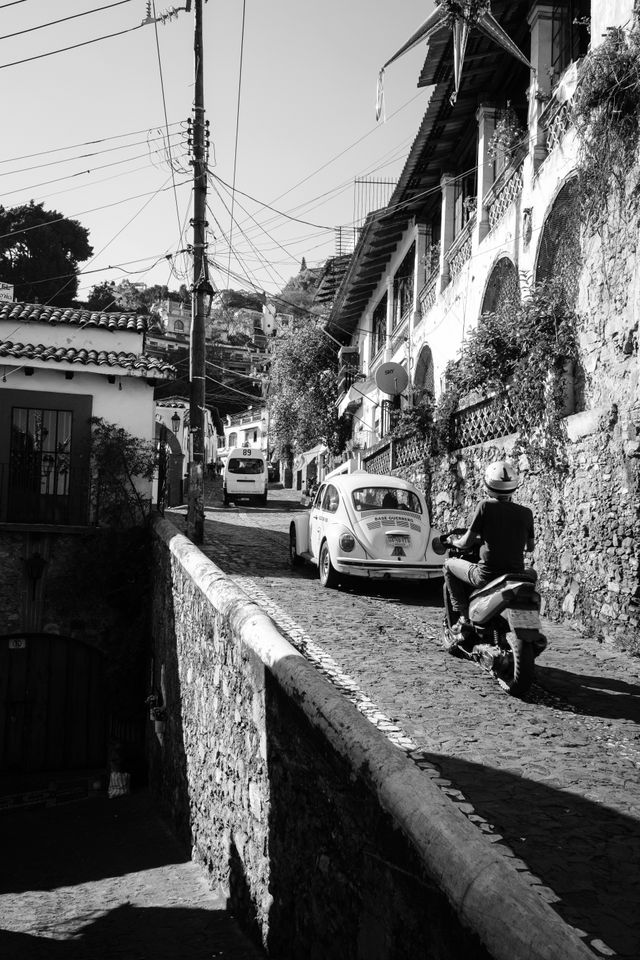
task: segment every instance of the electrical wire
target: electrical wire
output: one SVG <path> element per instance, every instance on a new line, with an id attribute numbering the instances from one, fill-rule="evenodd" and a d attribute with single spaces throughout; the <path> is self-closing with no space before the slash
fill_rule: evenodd
<path id="1" fill-rule="evenodd" d="M 234 195 L 237 193 L 276 213 L 277 215 L 286 219 L 316 228 L 329 231 L 333 229 L 333 227 L 310 222 L 289 215 L 276 209 L 266 202 L 261 201 L 250 195 L 227 183 L 218 176 L 210 171 L 210 176 L 228 189 Z"/>
<path id="2" fill-rule="evenodd" d="M 146 208 L 166 187 L 166 180 L 163 186 L 151 194 L 142 206 L 112 238 L 95 254 L 88 260 L 89 264 L 93 263 L 111 244 Z M 59 296 L 72 280 L 68 280 L 57 293 L 50 297 L 48 303 L 55 297 Z"/>
<path id="3" fill-rule="evenodd" d="M 45 162 L 28 166 L 23 166 L 15 170 L 0 172 L 0 176 L 4 177 L 8 177 L 35 170 L 95 157 L 103 154 L 115 152 L 143 145 L 148 146 L 158 141 L 165 142 L 164 133 L 163 135 L 116 146 L 73 156 Z M 181 131 L 175 131 L 169 136 L 174 137 L 181 137 Z M 0 161 L 0 163 L 5 163 L 10 161 Z"/>
<path id="4" fill-rule="evenodd" d="M 130 201 L 139 199 L 150 196 L 155 196 L 159 193 L 173 188 L 169 185 L 158 189 L 158 190 L 130 196 L 86 210 L 66 216 L 61 216 L 55 219 L 49 220 L 0 235 L 0 240 L 6 239 L 13 236 L 17 236 L 43 227 L 47 227 L 64 220 L 77 218 L 87 214 L 110 208 Z M 176 186 L 182 186 L 192 181 L 184 181 Z"/>
<path id="5" fill-rule="evenodd" d="M 35 184 L 10 190 L 3 190 L 3 197 L 10 196 L 17 193 L 29 192 L 33 190 L 66 180 L 88 175 L 98 171 L 125 164 L 149 156 L 148 150 L 145 153 L 100 165 L 94 167 L 86 170 L 79 171 Z M 159 154 L 162 151 L 154 151 Z"/>
<path id="6" fill-rule="evenodd" d="M 298 257 L 295 257 L 283 246 L 263 228 L 255 220 L 241 204 L 238 204 L 243 212 L 250 216 L 268 238 L 273 242 L 286 254 L 291 257 L 292 262 L 297 262 Z M 241 231 L 246 240 L 247 239 L 253 251 L 257 252 L 244 230 Z M 282 282 L 286 282 L 277 270 L 276 273 Z M 222 198 L 216 188 L 214 189 L 222 201 Z M 267 262 L 265 257 L 265 259 L 265 265 Z"/>
<path id="7" fill-rule="evenodd" d="M 5 3 L 1 5 L 0 4 L 0 9 L 4 9 L 12 6 L 17 5 L 23 2 L 26 2 L 26 0 L 10 0 L 10 2 Z"/>
<path id="8" fill-rule="evenodd" d="M 266 259 L 263 266 L 271 276 L 271 280 L 275 283 L 284 282 L 284 278 L 280 275 L 274 276 Z M 230 210 L 225 201 L 215 186 L 214 189 L 226 211 L 230 214 Z M 250 272 L 244 263 L 241 256 L 237 254 L 236 259 L 239 264 L 243 266 L 248 275 Z M 259 253 L 250 241 L 242 231 L 245 238 L 258 257 L 260 257 Z M 218 227 L 221 232 L 223 237 L 228 244 L 229 242 L 220 225 L 216 220 Z M 207 206 L 215 220 L 215 215 L 209 204 Z M 227 273 L 231 276 L 230 266 L 228 266 Z M 229 248 L 231 251 L 231 246 L 229 243 Z M 227 284 L 228 287 L 228 279 Z"/>
<path id="9" fill-rule="evenodd" d="M 233 189 L 231 200 L 229 239 L 229 246 L 228 269 L 230 271 L 234 218 L 235 192 L 238 147 L 242 80 L 244 48 L 245 25 L 246 9 L 246 0 L 243 0 L 240 53 L 240 58 L 238 84 L 237 98 L 236 121 L 234 150 L 233 173 L 232 179 Z"/>
<path id="10" fill-rule="evenodd" d="M 121 5 L 131 2 L 131 0 L 116 0 L 116 2 L 94 9 L 78 13 L 53 21 L 33 27 L 26 28 L 6 35 L 0 36 L 0 41 L 8 39 L 62 23 Z"/>
<path id="11" fill-rule="evenodd" d="M 162 101 L 168 152 L 171 171 L 173 193 L 176 217 L 178 228 L 180 231 L 180 218 L 175 178 L 175 172 L 173 166 L 173 159 L 171 153 L 171 146 L 169 134 L 169 130 L 164 81 L 159 41 L 157 18 L 156 13 L 155 0 L 152 0 L 153 15 L 154 21 L 155 41 L 157 56 Z M 180 234 L 180 240 L 183 238 Z"/>
<path id="12" fill-rule="evenodd" d="M 86 146 L 93 146 L 102 143 L 111 142 L 112 140 L 121 139 L 132 136 L 136 136 L 143 133 L 147 133 L 156 127 L 150 127 L 122 134 L 113 135 L 109 137 L 75 143 L 67 146 L 38 151 L 30 154 L 0 160 L 0 165 L 34 158 Z M 184 121 L 173 121 L 170 126 L 180 125 L 184 127 Z"/>
<path id="13" fill-rule="evenodd" d="M 31 62 L 90 45 L 101 41 L 118 37 L 137 30 L 147 25 L 147 20 L 137 25 L 120 31 L 71 45 L 41 54 L 6 63 L 0 63 L 0 69 L 4 69 L 15 66 Z"/>

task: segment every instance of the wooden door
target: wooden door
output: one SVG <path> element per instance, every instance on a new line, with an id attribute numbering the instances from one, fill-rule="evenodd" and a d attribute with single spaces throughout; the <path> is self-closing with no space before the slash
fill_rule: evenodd
<path id="1" fill-rule="evenodd" d="M 78 640 L 53 634 L 23 634 L 0 637 L 0 774 L 74 770 L 103 767 L 106 762 L 106 705 L 104 675 L 104 657 L 100 651 Z"/>

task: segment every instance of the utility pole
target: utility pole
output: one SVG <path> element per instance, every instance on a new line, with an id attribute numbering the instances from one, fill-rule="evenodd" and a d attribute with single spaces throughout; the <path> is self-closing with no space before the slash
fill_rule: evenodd
<path id="1" fill-rule="evenodd" d="M 191 127 L 194 195 L 193 238 L 193 263 L 192 318 L 190 334 L 190 434 L 191 438 L 187 524 L 187 533 L 194 543 L 202 543 L 204 538 L 204 499 L 206 367 L 205 336 L 205 296 L 211 297 L 213 291 L 208 276 L 206 244 L 207 142 L 204 102 L 203 38 L 202 12 L 203 0 L 187 0 L 187 12 L 193 1 L 195 23 L 194 36 L 194 61 L 195 75 L 193 117 Z"/>

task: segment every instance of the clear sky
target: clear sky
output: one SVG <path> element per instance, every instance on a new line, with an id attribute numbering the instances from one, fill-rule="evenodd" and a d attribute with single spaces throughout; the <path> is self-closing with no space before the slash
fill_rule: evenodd
<path id="1" fill-rule="evenodd" d="M 314 266 L 335 253 L 334 227 L 353 225 L 356 178 L 397 179 L 426 107 L 428 92 L 416 87 L 426 48 L 422 44 L 387 70 L 385 81 L 386 124 L 375 120 L 377 69 L 402 45 L 433 8 L 433 0 L 209 0 L 204 6 L 205 104 L 211 132 L 211 172 L 229 185 L 233 183 L 239 87 L 240 98 L 235 185 L 254 201 L 236 192 L 229 278 L 230 190 L 214 179 L 209 186 L 210 258 L 220 267 L 211 274 L 215 286 L 276 291 L 297 271 L 302 257 Z M 176 287 L 192 281 L 188 255 L 175 255 L 191 238 L 191 169 L 188 164 L 186 126 L 193 100 L 193 13 L 182 12 L 165 24 L 138 26 L 146 17 L 147 0 L 0 0 L 0 93 L 3 135 L 0 150 L 0 203 L 7 208 L 34 199 L 88 227 L 95 257 L 83 265 L 78 297 L 84 297 L 95 283 L 126 278 Z M 122 31 L 130 32 L 50 56 L 46 53 Z M 173 177 L 166 148 L 165 105 L 174 170 Z M 154 0 L 158 17 L 172 8 Z M 63 23 L 38 29 L 40 25 L 70 17 Z M 308 222 L 298 224 L 282 213 Z"/>

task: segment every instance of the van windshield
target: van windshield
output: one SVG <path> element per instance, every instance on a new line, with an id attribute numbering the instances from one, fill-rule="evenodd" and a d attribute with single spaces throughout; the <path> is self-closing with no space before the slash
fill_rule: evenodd
<path id="1" fill-rule="evenodd" d="M 244 458 L 230 458 L 228 465 L 228 472 L 238 474 L 260 474 L 264 472 L 264 460 L 256 458 L 242 457 Z"/>

